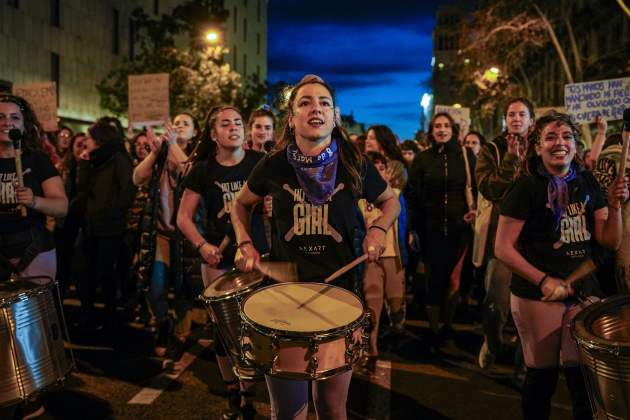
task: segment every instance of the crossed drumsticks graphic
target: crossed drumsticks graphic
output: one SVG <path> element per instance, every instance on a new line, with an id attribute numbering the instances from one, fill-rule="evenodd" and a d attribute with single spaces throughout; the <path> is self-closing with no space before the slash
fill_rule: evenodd
<path id="1" fill-rule="evenodd" d="M 221 219 L 225 214 L 226 212 L 226 203 L 224 203 L 224 205 L 220 212 L 217 215 L 217 219 Z M 227 188 L 217 181 L 213 182 L 220 188 L 222 192 L 227 193 Z"/>
<path id="2" fill-rule="evenodd" d="M 340 243 L 342 240 L 342 236 L 331 225 L 326 222 L 326 229 L 330 234 L 336 242 Z M 290 193 L 294 197 L 296 198 L 299 203 L 304 204 L 304 200 L 287 184 L 283 184 L 283 189 Z M 289 242 L 293 237 L 295 235 L 294 226 L 285 234 L 285 241 Z M 329 197 L 329 200 L 338 192 L 344 188 L 344 184 L 340 183 L 331 193 Z"/>

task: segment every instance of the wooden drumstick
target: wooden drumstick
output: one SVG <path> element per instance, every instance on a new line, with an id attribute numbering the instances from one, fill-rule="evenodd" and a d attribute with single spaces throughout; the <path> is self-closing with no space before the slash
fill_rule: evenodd
<path id="1" fill-rule="evenodd" d="M 558 300 L 562 298 L 566 292 L 566 287 L 569 286 L 576 281 L 583 278 L 593 272 L 598 268 L 591 257 L 580 264 L 574 271 L 569 274 L 565 280 L 566 285 L 557 287 L 550 296 L 541 298 L 544 301 L 554 301 Z M 563 289 L 565 290 L 558 290 Z"/>
<path id="2" fill-rule="evenodd" d="M 344 274 L 348 271 L 353 268 L 357 265 L 363 262 L 368 258 L 368 254 L 364 254 L 342 267 L 327 277 L 324 281 L 325 283 L 329 283 Z"/>
<path id="3" fill-rule="evenodd" d="M 9 132 L 9 136 L 13 143 L 14 149 L 15 162 L 18 185 L 20 188 L 24 186 L 23 174 L 22 161 L 21 157 L 22 155 L 21 145 L 22 135 L 21 131 L 17 129 L 11 129 Z M 26 207 L 22 204 L 19 205 L 20 212 L 22 217 L 27 217 L 27 211 Z"/>
<path id="4" fill-rule="evenodd" d="M 621 155 L 620 160 L 619 172 L 618 172 L 616 181 L 622 180 L 625 175 L 626 163 L 627 159 L 630 140 L 630 132 L 624 130 L 622 133 L 622 137 L 623 143 Z"/>

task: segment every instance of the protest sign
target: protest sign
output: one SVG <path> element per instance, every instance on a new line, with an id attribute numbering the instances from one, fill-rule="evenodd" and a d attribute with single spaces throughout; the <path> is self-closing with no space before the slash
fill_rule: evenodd
<path id="1" fill-rule="evenodd" d="M 567 113 L 567 109 L 563 106 L 553 106 L 551 107 L 545 107 L 535 108 L 534 113 L 535 111 L 535 117 L 538 118 L 549 113 L 553 111 L 560 113 Z"/>
<path id="2" fill-rule="evenodd" d="M 39 121 L 42 125 L 45 131 L 58 131 L 57 112 L 57 94 L 55 82 L 44 82 L 35 84 L 17 85 L 13 86 L 13 94 L 22 97 L 28 101 L 32 107 Z"/>
<path id="3" fill-rule="evenodd" d="M 169 118 L 169 74 L 165 73 L 157 74 L 131 75 L 128 77 L 129 93 L 129 121 L 136 127 L 160 125 Z"/>
<path id="4" fill-rule="evenodd" d="M 569 114 L 576 123 L 589 123 L 594 122 L 596 117 L 601 115 L 608 121 L 621 120 L 624 108 L 630 107 L 630 77 L 613 79 L 599 81 L 569 84 L 565 85 L 565 105 Z"/>
<path id="5" fill-rule="evenodd" d="M 461 137 L 468 133 L 470 125 L 470 109 L 465 107 L 457 107 L 441 105 L 435 105 L 435 110 L 434 115 L 438 113 L 446 113 L 450 115 L 460 128 L 459 132 Z"/>

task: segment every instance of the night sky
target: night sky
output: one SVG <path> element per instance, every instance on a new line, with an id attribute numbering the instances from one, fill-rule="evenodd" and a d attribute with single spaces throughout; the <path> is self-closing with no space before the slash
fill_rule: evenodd
<path id="1" fill-rule="evenodd" d="M 305 74 L 312 73 L 320 75 L 336 89 L 338 103 L 343 114 L 353 113 L 356 120 L 367 124 L 385 124 L 390 126 L 401 140 L 412 137 L 419 127 L 420 111 L 419 101 L 424 92 L 431 92 L 427 84 L 431 74 L 432 40 L 431 36 L 435 21 L 436 4 L 440 1 L 325 0 L 306 2 L 295 0 L 270 0 L 269 4 L 268 37 L 268 55 L 269 81 L 273 83 L 280 81 L 295 83 Z"/>

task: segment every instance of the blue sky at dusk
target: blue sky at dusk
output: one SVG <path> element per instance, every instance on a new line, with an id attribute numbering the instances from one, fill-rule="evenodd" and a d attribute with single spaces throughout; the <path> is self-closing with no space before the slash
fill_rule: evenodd
<path id="1" fill-rule="evenodd" d="M 367 124 L 385 124 L 390 126 L 401 139 L 411 138 L 419 127 L 420 113 L 419 101 L 423 93 L 430 91 L 426 84 L 431 75 L 432 35 L 437 1 L 389 1 L 363 0 L 339 1 L 323 0 L 313 3 L 291 0 L 271 0 L 269 4 L 268 39 L 268 79 L 273 83 L 280 81 L 295 83 L 305 74 L 312 73 L 319 75 L 334 86 L 343 115 L 353 112 L 355 120 Z"/>

